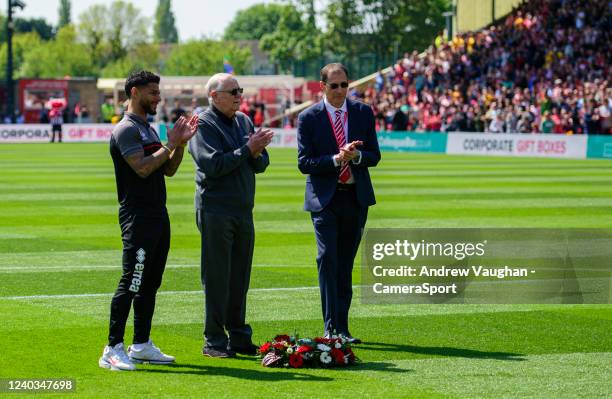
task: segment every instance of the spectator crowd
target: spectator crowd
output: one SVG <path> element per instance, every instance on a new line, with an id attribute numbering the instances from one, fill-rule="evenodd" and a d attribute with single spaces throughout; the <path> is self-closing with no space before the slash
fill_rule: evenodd
<path id="1" fill-rule="evenodd" d="M 612 2 L 607 0 L 532 0 L 521 5 L 504 19 L 479 31 L 462 33 L 447 42 L 440 34 L 424 54 L 408 53 L 394 65 L 391 72 L 384 76 L 380 71 L 373 84 L 363 91 L 353 90 L 351 95 L 371 105 L 375 113 L 378 130 L 445 131 L 511 133 L 612 134 L 612 89 L 610 84 L 612 28 Z"/>

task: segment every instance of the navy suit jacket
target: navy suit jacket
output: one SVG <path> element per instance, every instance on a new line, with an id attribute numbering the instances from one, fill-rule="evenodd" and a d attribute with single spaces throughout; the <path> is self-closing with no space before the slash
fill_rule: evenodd
<path id="1" fill-rule="evenodd" d="M 333 156 L 339 152 L 331 123 L 324 102 L 320 101 L 299 114 L 297 135 L 298 143 L 298 166 L 300 171 L 307 175 L 305 195 L 304 210 L 312 212 L 318 212 L 328 205 L 335 193 L 341 167 L 334 166 Z M 376 166 L 381 157 L 375 129 L 375 119 L 371 108 L 365 104 L 347 99 L 348 127 L 347 143 L 357 140 L 363 141 L 363 145 L 357 148 L 361 151 L 361 161 L 357 166 L 350 161 L 350 167 L 355 180 L 357 199 L 360 207 L 367 207 L 376 203 L 373 189 L 368 171 L 368 167 Z"/>

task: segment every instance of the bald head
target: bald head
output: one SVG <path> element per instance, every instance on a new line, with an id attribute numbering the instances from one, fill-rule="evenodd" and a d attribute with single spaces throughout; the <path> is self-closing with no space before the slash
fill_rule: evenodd
<path id="1" fill-rule="evenodd" d="M 219 73 L 212 76 L 206 84 L 206 90 L 210 103 L 216 108 L 228 117 L 233 117 L 236 111 L 239 109 L 241 100 L 241 93 L 235 91 L 235 95 L 231 94 L 232 90 L 236 89 L 240 89 L 238 82 L 233 75 L 225 73 Z"/>
<path id="2" fill-rule="evenodd" d="M 213 91 L 223 90 L 231 82 L 238 82 L 233 75 L 225 73 L 217 73 L 211 77 L 207 83 L 205 88 L 208 96 L 210 98 Z"/>

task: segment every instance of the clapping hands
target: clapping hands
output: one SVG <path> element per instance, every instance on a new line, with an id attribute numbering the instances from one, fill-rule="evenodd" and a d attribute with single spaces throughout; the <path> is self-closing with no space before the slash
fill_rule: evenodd
<path id="1" fill-rule="evenodd" d="M 248 140 L 246 144 L 249 148 L 253 158 L 256 158 L 260 156 L 266 146 L 269 145 L 275 133 L 270 129 L 265 129 L 262 127 L 256 132 L 250 135 Z"/>
<path id="2" fill-rule="evenodd" d="M 350 143 L 345 144 L 344 146 L 340 148 L 340 152 L 336 156 L 337 161 L 341 163 L 345 163 L 357 158 L 359 156 L 359 152 L 356 147 L 363 145 L 363 142 L 358 140 L 359 141 L 354 141 Z"/>
<path id="3" fill-rule="evenodd" d="M 182 146 L 186 145 L 189 140 L 194 136 L 197 130 L 198 120 L 198 115 L 193 115 L 188 119 L 183 116 L 180 117 L 174 125 L 172 129 L 168 131 L 168 142 L 176 147 Z"/>

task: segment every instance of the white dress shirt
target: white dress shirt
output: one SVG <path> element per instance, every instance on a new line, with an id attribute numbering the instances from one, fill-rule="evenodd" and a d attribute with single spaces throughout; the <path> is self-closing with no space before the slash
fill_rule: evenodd
<path id="1" fill-rule="evenodd" d="M 324 104 L 329 116 L 332 123 L 332 130 L 335 123 L 336 115 L 336 110 L 342 110 L 340 117 L 344 119 L 342 124 L 345 136 L 345 140 L 348 144 L 348 123 L 347 104 L 346 99 L 340 108 L 337 108 L 330 104 L 324 95 Z M 355 165 L 360 164 L 362 157 L 361 151 L 357 150 L 358 154 L 357 158 L 351 161 Z M 332 158 L 333 162 L 336 167 L 340 166 L 340 162 L 336 159 L 336 155 L 333 155 Z M 346 184 L 354 184 L 354 178 L 351 172 L 351 176 Z"/>

